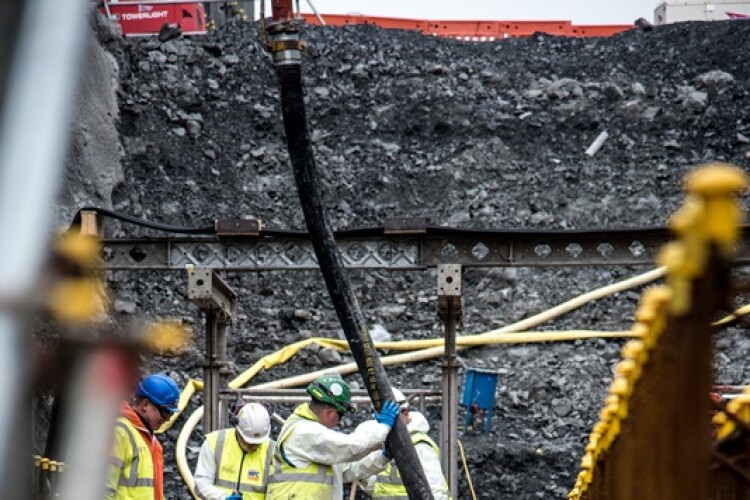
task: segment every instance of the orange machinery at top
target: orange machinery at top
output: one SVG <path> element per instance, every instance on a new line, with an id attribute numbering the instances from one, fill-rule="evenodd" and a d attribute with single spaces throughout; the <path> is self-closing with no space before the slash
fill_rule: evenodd
<path id="1" fill-rule="evenodd" d="M 524 37 L 539 32 L 562 36 L 581 37 L 605 37 L 633 28 L 633 25 L 575 25 L 570 21 L 507 21 L 463 20 L 429 20 L 352 15 L 321 14 L 326 24 L 337 26 L 356 24 L 371 24 L 390 29 L 417 30 L 426 35 L 448 37 L 468 40 L 483 41 L 514 37 Z M 314 14 L 300 14 L 307 23 L 320 25 L 319 21 Z"/>

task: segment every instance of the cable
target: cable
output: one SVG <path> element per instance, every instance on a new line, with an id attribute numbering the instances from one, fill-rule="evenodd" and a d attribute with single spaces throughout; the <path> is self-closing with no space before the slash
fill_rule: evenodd
<path id="1" fill-rule="evenodd" d="M 465 454 L 463 445 L 460 439 L 456 439 L 461 456 L 468 484 L 472 495 L 473 500 L 477 499 L 472 480 L 469 472 L 468 465 Z"/>
<path id="2" fill-rule="evenodd" d="M 92 211 L 103 216 L 140 226 L 172 233 L 189 234 L 215 234 L 215 228 L 214 224 L 198 227 L 187 227 L 149 221 L 111 210 L 103 208 L 87 206 L 78 209 L 68 230 L 69 231 L 81 224 L 81 211 Z"/>

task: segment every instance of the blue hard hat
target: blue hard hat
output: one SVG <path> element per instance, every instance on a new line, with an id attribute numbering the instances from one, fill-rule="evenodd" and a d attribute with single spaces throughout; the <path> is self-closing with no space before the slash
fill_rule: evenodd
<path id="1" fill-rule="evenodd" d="M 178 411 L 177 405 L 180 394 L 179 388 L 171 378 L 163 374 L 153 374 L 143 379 L 139 384 L 136 392 L 136 396 L 145 397 L 155 405 L 159 407 L 164 408 L 173 413 Z"/>

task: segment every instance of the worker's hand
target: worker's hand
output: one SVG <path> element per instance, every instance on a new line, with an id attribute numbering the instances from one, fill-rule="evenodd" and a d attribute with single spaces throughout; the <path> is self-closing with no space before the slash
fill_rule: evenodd
<path id="1" fill-rule="evenodd" d="M 242 500 L 242 495 L 239 493 L 235 491 L 232 495 L 228 496 L 227 496 L 225 500 Z"/>
<path id="2" fill-rule="evenodd" d="M 399 405 L 393 400 L 387 400 L 382 406 L 380 412 L 375 412 L 375 418 L 378 423 L 386 424 L 389 428 L 392 428 L 394 424 L 396 419 L 399 415 L 400 411 Z"/>

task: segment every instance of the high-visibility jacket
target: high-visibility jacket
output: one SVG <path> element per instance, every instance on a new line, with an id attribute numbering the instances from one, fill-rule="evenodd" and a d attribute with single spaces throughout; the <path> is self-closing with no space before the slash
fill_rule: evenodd
<path id="1" fill-rule="evenodd" d="M 298 468 L 293 465 L 284 452 L 283 447 L 284 443 L 302 421 L 306 420 L 319 422 L 318 417 L 306 405 L 302 407 L 298 407 L 295 411 L 286 421 L 279 434 L 278 439 L 277 451 L 274 455 L 273 470 L 269 483 L 268 492 L 270 498 L 320 499 L 320 500 L 333 498 L 333 466 L 310 461 L 305 467 Z"/>
<path id="2" fill-rule="evenodd" d="M 364 422 L 349 435 L 324 427 L 306 403 L 297 407 L 281 429 L 273 457 L 273 464 L 266 495 L 266 500 L 339 500 L 343 494 L 343 483 L 360 479 L 376 474 L 384 468 L 388 461 L 381 451 L 371 451 L 385 440 L 389 430 L 387 425 L 371 421 Z"/>
<path id="3" fill-rule="evenodd" d="M 203 500 L 223 499 L 235 491 L 241 492 L 243 500 L 264 500 L 269 470 L 275 443 L 269 439 L 265 439 L 254 452 L 247 453 L 241 447 L 238 441 L 236 430 L 232 428 L 213 432 L 207 435 L 201 450 L 195 475 L 195 489 L 197 496 Z"/>
<path id="4" fill-rule="evenodd" d="M 440 460 L 440 452 L 438 446 L 426 433 L 429 429 L 429 424 L 424 416 L 419 412 L 412 410 L 409 415 L 411 420 L 407 426 L 421 465 L 433 496 L 435 500 L 450 500 L 449 488 L 442 471 Z M 396 465 L 392 462 L 381 473 L 367 481 L 363 486 L 371 494 L 374 499 L 383 500 L 407 499 L 408 496 Z"/>
<path id="5" fill-rule="evenodd" d="M 105 500 L 163 500 L 163 451 L 161 445 L 153 434 L 145 425 L 136 412 L 129 405 L 124 404 L 121 411 L 121 416 L 115 422 L 115 439 L 110 460 L 105 496 Z"/>

